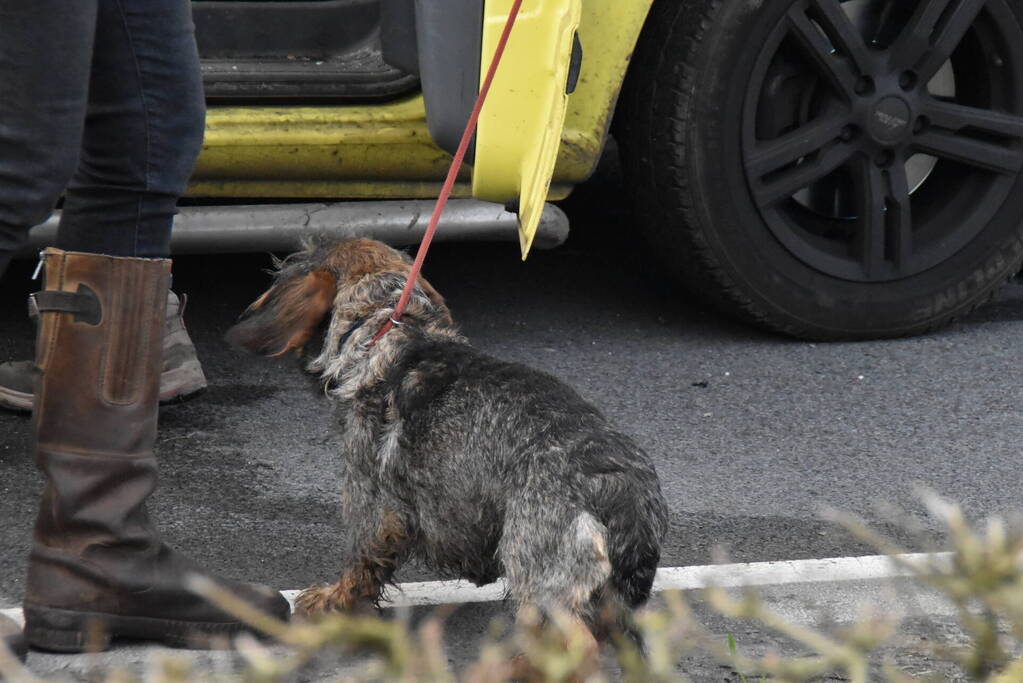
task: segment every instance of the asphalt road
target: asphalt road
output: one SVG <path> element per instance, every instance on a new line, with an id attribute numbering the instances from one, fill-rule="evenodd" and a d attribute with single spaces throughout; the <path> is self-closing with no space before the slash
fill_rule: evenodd
<path id="1" fill-rule="evenodd" d="M 923 484 L 961 502 L 972 517 L 1017 512 L 1023 461 L 1018 387 L 1023 383 L 1023 283 L 1013 282 L 993 302 L 951 328 L 916 339 L 854 344 L 809 344 L 766 334 L 693 307 L 654 273 L 635 242 L 627 212 L 610 196 L 594 211 L 586 194 L 568 206 L 576 235 L 561 249 L 536 253 L 523 265 L 514 245 L 436 245 L 425 274 L 446 297 L 465 334 L 482 350 L 549 370 L 575 386 L 650 452 L 658 468 L 673 517 L 662 563 L 666 566 L 876 554 L 819 514 L 825 506 L 861 515 L 914 551 L 940 549 L 943 541 L 934 524 L 920 516 L 913 486 Z M 161 410 L 161 486 L 152 501 L 151 514 L 171 542 L 215 571 L 289 589 L 333 578 L 342 563 L 337 441 L 327 403 L 291 360 L 265 360 L 243 355 L 222 342 L 222 334 L 266 283 L 267 255 L 180 258 L 175 267 L 175 289 L 189 294 L 188 322 L 212 386 L 200 399 Z M 40 480 L 29 452 L 29 423 L 25 417 L 0 413 L 0 609 L 19 603 L 25 562 Z M 25 358 L 32 350 L 32 329 L 23 312 L 32 264 L 17 264 L 0 284 L 0 358 Z M 412 567 L 402 570 L 401 581 L 434 577 L 428 569 Z M 881 502 L 906 508 L 893 525 Z"/>

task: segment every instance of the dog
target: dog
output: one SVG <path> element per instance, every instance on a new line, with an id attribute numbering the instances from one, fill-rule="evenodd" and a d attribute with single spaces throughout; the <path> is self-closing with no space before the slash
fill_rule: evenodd
<path id="1" fill-rule="evenodd" d="M 510 599 L 522 610 L 568 614 L 601 640 L 627 623 L 632 611 L 649 598 L 669 517 L 654 465 L 632 439 L 611 427 L 599 411 L 558 379 L 520 364 L 501 361 L 475 350 L 459 333 L 442 296 L 425 280 L 419 279 L 400 323 L 374 342 L 374 337 L 391 316 L 411 269 L 408 256 L 379 242 L 361 239 L 312 243 L 278 264 L 271 287 L 253 302 L 227 334 L 227 340 L 266 357 L 298 352 L 338 409 L 343 445 L 342 507 L 351 532 L 350 563 L 335 584 L 308 588 L 297 599 L 297 610 L 311 615 L 377 605 L 398 566 L 413 557 L 446 575 L 484 585 L 505 576 Z M 302 353 L 316 337 L 320 348 Z"/>

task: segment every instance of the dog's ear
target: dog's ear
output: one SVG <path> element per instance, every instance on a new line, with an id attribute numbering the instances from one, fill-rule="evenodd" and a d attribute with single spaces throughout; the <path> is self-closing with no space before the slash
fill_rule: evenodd
<path id="1" fill-rule="evenodd" d="M 318 270 L 295 276 L 277 283 L 250 305 L 239 322 L 230 329 L 225 336 L 227 341 L 261 355 L 275 357 L 303 348 L 332 307 L 337 287 L 336 276 L 325 270 Z"/>

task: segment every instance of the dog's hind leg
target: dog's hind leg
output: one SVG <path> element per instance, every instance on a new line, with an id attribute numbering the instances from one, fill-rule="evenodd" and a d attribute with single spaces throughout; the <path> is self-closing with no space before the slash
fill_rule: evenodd
<path id="1" fill-rule="evenodd" d="M 506 664 L 506 677 L 514 680 L 543 681 L 548 679 L 529 657 L 531 652 L 547 650 L 552 642 L 557 642 L 561 648 L 575 658 L 574 672 L 565 679 L 570 683 L 585 681 L 600 668 L 600 642 L 592 630 L 590 625 L 579 616 L 560 611 L 542 613 L 531 607 L 522 607 L 516 615 L 516 627 L 520 643 L 524 648 L 522 652 L 512 657 Z"/>
<path id="2" fill-rule="evenodd" d="M 509 502 L 499 552 L 511 597 L 518 605 L 517 625 L 521 632 L 537 634 L 534 629 L 555 627 L 567 645 L 580 655 L 576 679 L 583 680 L 600 667 L 600 630 L 594 627 L 599 616 L 593 610 L 595 596 L 606 590 L 611 574 L 605 527 L 592 515 L 554 496 L 524 490 Z M 535 674 L 528 659 L 528 651 L 516 657 L 511 664 L 512 676 L 532 680 Z"/>
<path id="3" fill-rule="evenodd" d="M 549 617 L 558 612 L 567 617 L 580 620 L 593 630 L 593 598 L 606 588 L 611 574 L 606 527 L 591 514 L 559 496 L 531 490 L 527 486 L 508 503 L 502 537 L 498 549 L 511 596 L 521 609 L 535 608 Z"/>
<path id="4" fill-rule="evenodd" d="M 550 496 L 531 496 L 526 492 L 508 503 L 504 529 L 498 550 L 512 596 L 520 606 L 533 606 L 545 611 L 548 607 L 585 617 L 593 596 L 606 585 L 611 574 L 605 526 L 589 513 L 557 502 Z"/>
<path id="5" fill-rule="evenodd" d="M 352 565 L 344 571 L 335 584 L 308 588 L 299 595 L 296 604 L 296 611 L 301 614 L 312 615 L 330 612 L 349 612 L 377 606 L 384 588 L 409 552 L 412 534 L 407 522 L 397 512 L 386 510 L 378 517 L 375 525 L 370 525 L 354 539 Z"/>

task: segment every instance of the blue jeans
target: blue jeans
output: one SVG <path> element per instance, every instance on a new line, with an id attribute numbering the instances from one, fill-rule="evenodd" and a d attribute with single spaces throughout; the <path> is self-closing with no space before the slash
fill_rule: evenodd
<path id="1" fill-rule="evenodd" d="M 26 239 L 30 228 L 47 219 L 61 195 L 65 196 L 56 244 L 63 249 L 121 256 L 167 257 L 173 216 L 202 145 L 205 112 L 200 70 L 189 0 L 0 0 L 0 275 Z"/>

